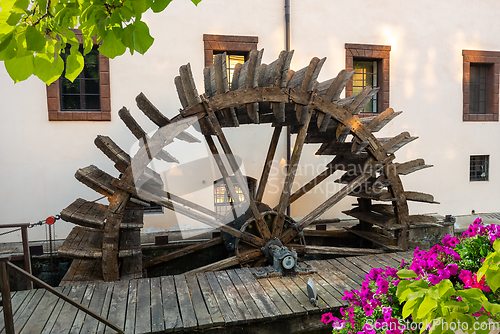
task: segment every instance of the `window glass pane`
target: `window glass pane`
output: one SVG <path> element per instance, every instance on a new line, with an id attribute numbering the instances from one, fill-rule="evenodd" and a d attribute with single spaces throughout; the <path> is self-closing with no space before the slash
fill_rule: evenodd
<path id="1" fill-rule="evenodd" d="M 100 96 L 98 95 L 86 95 L 85 98 L 86 110 L 100 110 Z"/>
<path id="2" fill-rule="evenodd" d="M 84 56 L 84 60 L 86 64 L 98 64 L 99 57 L 98 52 L 97 50 L 93 50 L 88 53 L 88 54 Z"/>
<path id="3" fill-rule="evenodd" d="M 355 72 L 353 79 L 353 95 L 357 95 L 367 86 L 378 87 L 377 66 L 377 61 L 367 60 L 359 60 L 354 59 L 353 64 L 353 68 Z M 366 105 L 361 112 L 368 113 L 377 113 L 377 94 Z"/>
<path id="4" fill-rule="evenodd" d="M 483 64 L 470 64 L 470 76 L 469 99 L 469 114 L 486 114 L 487 100 L 487 91 L 488 79 L 487 81 L 488 67 L 491 65 Z"/>
<path id="5" fill-rule="evenodd" d="M 245 62 L 245 57 L 242 55 L 234 55 L 228 54 L 227 57 L 226 62 L 228 70 L 228 74 L 229 86 L 231 85 L 233 78 L 234 69 L 237 63 L 242 64 Z"/>
<path id="6" fill-rule="evenodd" d="M 80 99 L 80 95 L 65 95 L 63 96 L 62 97 L 62 102 L 61 109 L 64 110 L 77 110 L 81 109 Z"/>
<path id="7" fill-rule="evenodd" d="M 73 83 L 64 78 L 60 78 L 61 110 L 100 110 L 100 102 L 99 61 L 99 53 L 95 47 L 91 52 L 84 56 L 84 68 L 83 70 Z M 67 55 L 63 55 L 62 58 L 66 62 Z M 66 53 L 69 53 L 69 47 L 66 48 Z M 82 46 L 79 52 L 83 52 Z"/>
<path id="8" fill-rule="evenodd" d="M 484 155 L 482 156 L 470 156 L 470 181 L 488 181 L 489 177 L 489 155 Z"/>
<path id="9" fill-rule="evenodd" d="M 99 77 L 99 72 L 98 65 L 96 64 L 86 64 L 84 67 L 84 77 L 87 78 L 91 78 L 98 79 Z"/>
<path id="10" fill-rule="evenodd" d="M 85 94 L 99 94 L 100 87 L 99 82 L 99 80 L 94 79 L 92 80 L 85 80 Z"/>
<path id="11" fill-rule="evenodd" d="M 76 78 L 72 84 L 68 79 L 64 78 L 61 78 L 61 88 L 62 94 L 79 94 L 80 92 L 80 82 L 79 78 Z"/>

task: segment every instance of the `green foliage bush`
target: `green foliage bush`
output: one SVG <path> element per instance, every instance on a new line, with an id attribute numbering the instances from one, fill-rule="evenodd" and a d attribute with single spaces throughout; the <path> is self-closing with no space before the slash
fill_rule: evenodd
<path id="1" fill-rule="evenodd" d="M 446 236 L 442 241 L 442 245 L 436 245 L 428 251 L 415 250 L 413 259 L 408 263 L 402 262 L 398 268 L 373 269 L 367 276 L 360 290 L 346 291 L 343 298 L 349 304 L 346 309 L 341 308 L 342 318 L 336 318 L 330 313 L 324 314 L 321 321 L 325 323 L 332 323 L 333 333 L 352 334 L 370 334 L 381 333 L 394 334 L 427 332 L 431 334 L 451 334 L 460 329 L 467 333 L 487 334 L 493 329 L 500 329 L 500 306 L 499 302 L 500 272 L 500 239 L 500 225 L 482 225 L 481 220 L 477 219 L 460 238 Z"/>
<path id="2" fill-rule="evenodd" d="M 132 55 L 135 51 L 143 54 L 150 48 L 154 40 L 146 23 L 141 20 L 143 13 L 150 9 L 156 13 L 163 11 L 172 0 L 0 0 L 0 61 L 4 61 L 7 72 L 16 83 L 25 80 L 33 74 L 48 84 L 58 79 L 65 69 L 61 54 L 69 43 L 70 52 L 67 58 L 65 76 L 71 82 L 81 73 L 85 62 L 79 48 L 79 42 L 72 29 L 78 29 L 82 32 L 83 42 L 83 55 L 90 52 L 95 42 L 99 44 L 99 52 L 110 59 L 124 54 L 127 47 Z M 196 5 L 202 0 L 190 0 Z"/>

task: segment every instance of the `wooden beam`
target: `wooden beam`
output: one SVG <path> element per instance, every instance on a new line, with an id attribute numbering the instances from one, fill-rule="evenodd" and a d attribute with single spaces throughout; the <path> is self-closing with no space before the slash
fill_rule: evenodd
<path id="1" fill-rule="evenodd" d="M 288 246 L 300 253 L 313 254 L 345 255 L 343 256 L 352 255 L 356 255 L 361 256 L 359 255 L 377 254 L 384 253 L 384 251 L 375 249 L 358 248 L 340 247 L 326 246 L 300 245 L 288 244 Z"/>
<path id="2" fill-rule="evenodd" d="M 234 185 L 227 170 L 224 165 L 224 163 L 213 140 L 210 135 L 206 135 L 205 138 L 214 159 L 224 180 L 226 187 L 229 192 L 231 197 L 236 205 L 239 205 L 241 202 L 237 193 Z"/>
<path id="3" fill-rule="evenodd" d="M 407 250 L 409 246 L 409 210 L 401 180 L 398 175 L 396 169 L 389 165 L 385 169 L 385 174 L 387 178 L 394 181 L 388 188 L 389 192 L 398 200 L 393 201 L 395 215 L 396 215 L 398 224 L 400 224 L 403 228 L 395 232 L 395 236 L 397 240 L 397 247 L 403 250 Z"/>
<path id="4" fill-rule="evenodd" d="M 298 228 L 295 230 L 291 230 L 286 233 L 281 239 L 282 243 L 287 243 L 294 238 L 297 233 L 303 230 L 306 226 L 310 225 L 313 221 L 319 217 L 342 199 L 351 193 L 355 189 L 359 187 L 373 175 L 384 167 L 386 163 L 394 159 L 394 156 L 389 156 L 380 163 L 370 168 L 364 173 L 359 176 L 349 184 L 347 185 L 307 215 L 298 222 Z"/>
<path id="5" fill-rule="evenodd" d="M 287 205 L 290 205 L 318 185 L 323 181 L 329 176 L 333 174 L 337 170 L 333 167 L 335 166 L 331 166 L 319 174 L 298 190 L 290 196 Z"/>
<path id="6" fill-rule="evenodd" d="M 285 179 L 278 206 L 276 210 L 278 214 L 274 223 L 272 237 L 280 237 L 282 232 L 285 218 L 284 216 L 284 212 L 290 197 L 292 187 L 300 158 L 310 122 L 313 114 L 313 108 L 309 108 L 306 120 L 304 124 L 301 127 L 296 139 L 286 178 Z M 312 103 L 317 93 L 313 92 L 310 95 L 309 105 Z"/>
<path id="7" fill-rule="evenodd" d="M 260 249 L 255 249 L 246 252 L 239 256 L 233 256 L 226 259 L 215 262 L 208 265 L 197 268 L 192 270 L 185 273 L 185 275 L 193 275 L 199 273 L 210 271 L 214 271 L 221 270 L 240 264 L 248 263 L 257 259 L 263 255 Z"/>
<path id="8" fill-rule="evenodd" d="M 143 262 L 142 267 L 144 269 L 149 267 L 163 262 L 167 262 L 173 259 L 181 257 L 199 250 L 205 249 L 221 243 L 222 243 L 222 237 L 218 237 L 213 239 L 188 246 L 176 251 L 163 255 L 154 258 L 147 261 Z"/>
<path id="9" fill-rule="evenodd" d="M 139 109 L 155 124 L 159 127 L 167 126 L 172 121 L 162 114 L 149 100 L 142 92 L 136 97 L 136 102 Z M 178 139 L 191 143 L 200 142 L 200 140 L 190 134 L 186 132 L 181 132 L 175 137 Z"/>
<path id="10" fill-rule="evenodd" d="M 279 139 L 282 130 L 282 126 L 276 126 L 274 129 L 269 148 L 264 165 L 257 192 L 255 198 L 256 201 L 261 202 L 264 194 L 265 188 L 267 184 L 269 175 L 272 165 Z"/>
<path id="11" fill-rule="evenodd" d="M 171 200 L 165 199 L 137 188 L 131 186 L 124 183 L 116 182 L 116 186 L 140 197 L 169 209 L 169 210 L 177 212 L 193 219 L 232 235 L 238 238 L 242 239 L 251 244 L 260 247 L 265 243 L 262 239 L 246 232 L 242 232 L 227 225 L 220 221 L 201 214 L 189 208 L 185 208 L 181 206 L 173 204 Z"/>
<path id="12" fill-rule="evenodd" d="M 138 140 L 141 148 L 144 144 L 147 148 L 150 138 L 148 135 L 140 126 L 125 107 L 124 107 L 118 111 L 119 116 L 132 133 Z M 166 151 L 160 150 L 156 157 L 163 160 L 167 162 L 171 162 L 180 163 L 177 159 L 171 155 Z"/>
<path id="13" fill-rule="evenodd" d="M 246 184 L 246 180 L 244 179 L 240 169 L 227 140 L 213 111 L 205 98 L 204 102 L 207 112 L 207 119 L 212 126 L 222 147 L 235 176 L 238 183 L 242 186 Z M 270 240 L 271 234 L 268 227 L 256 205 L 255 200 L 251 196 L 247 196 L 247 200 L 249 201 L 249 207 L 254 218 L 255 219 L 257 228 L 261 236 L 265 240 Z"/>

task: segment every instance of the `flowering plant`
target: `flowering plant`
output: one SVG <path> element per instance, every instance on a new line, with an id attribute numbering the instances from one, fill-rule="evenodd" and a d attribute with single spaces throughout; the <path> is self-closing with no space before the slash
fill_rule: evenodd
<path id="1" fill-rule="evenodd" d="M 372 269 L 363 283 L 360 290 L 346 291 L 343 298 L 348 304 L 347 308 L 341 308 L 342 319 L 336 318 L 330 313 L 324 314 L 321 321 L 328 324 L 332 323 L 333 333 L 352 334 L 366 334 L 385 333 L 390 334 L 415 333 L 427 330 L 436 334 L 450 330 L 432 326 L 438 319 L 442 324 L 447 320 L 458 320 L 467 325 L 468 332 L 487 333 L 481 329 L 473 329 L 473 322 L 484 322 L 488 319 L 500 320 L 497 316 L 500 311 L 500 305 L 496 304 L 500 297 L 496 291 L 500 284 L 500 241 L 494 242 L 500 235 L 500 225 L 483 226 L 479 217 L 460 238 L 448 235 L 442 241 L 442 245 L 436 245 L 427 251 L 416 249 L 412 260 L 399 266 L 399 271 L 394 268 Z"/>

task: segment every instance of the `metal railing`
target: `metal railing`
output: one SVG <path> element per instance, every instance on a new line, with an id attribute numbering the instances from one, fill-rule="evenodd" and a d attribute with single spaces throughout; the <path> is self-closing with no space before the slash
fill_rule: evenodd
<path id="1" fill-rule="evenodd" d="M 84 306 L 65 295 L 26 271 L 18 267 L 12 263 L 10 261 L 11 256 L 0 256 L 0 288 L 3 304 L 3 309 L 5 328 L 5 334 L 15 334 L 11 300 L 11 295 L 8 271 L 6 270 L 9 268 L 19 273 L 27 279 L 67 302 L 111 328 L 117 332 L 123 334 L 123 330 L 110 322 L 105 318 Z"/>

